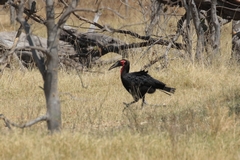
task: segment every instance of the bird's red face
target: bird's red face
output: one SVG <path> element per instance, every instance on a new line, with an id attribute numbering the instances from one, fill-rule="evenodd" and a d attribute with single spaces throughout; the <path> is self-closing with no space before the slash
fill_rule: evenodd
<path id="1" fill-rule="evenodd" d="M 120 61 L 122 67 L 120 71 L 121 75 L 123 73 L 124 67 L 127 62 L 125 62 L 127 61 L 123 59 L 121 60 Z"/>
<path id="2" fill-rule="evenodd" d="M 109 69 L 110 70 L 117 67 L 124 66 L 126 66 L 124 65 L 128 62 L 124 59 L 123 59 L 121 60 L 120 60 L 113 64 Z"/>
<path id="3" fill-rule="evenodd" d="M 120 61 L 121 66 L 125 66 L 126 62 L 127 61 L 123 59 L 121 60 Z"/>

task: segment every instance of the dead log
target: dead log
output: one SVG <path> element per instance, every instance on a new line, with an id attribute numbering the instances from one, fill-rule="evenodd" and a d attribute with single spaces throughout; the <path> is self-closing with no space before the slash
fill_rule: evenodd
<path id="1" fill-rule="evenodd" d="M 60 67 L 68 69 L 68 68 L 83 69 L 85 65 L 86 67 L 90 67 L 92 63 L 98 59 L 102 56 L 110 52 L 121 54 L 120 50 L 121 51 L 129 49 L 134 48 L 144 47 L 152 45 L 162 45 L 167 46 L 172 43 L 171 48 L 182 49 L 186 47 L 179 43 L 171 42 L 167 40 L 157 38 L 153 38 L 139 35 L 133 32 L 121 30 L 117 30 L 117 32 L 121 32 L 125 34 L 129 34 L 145 40 L 141 42 L 128 44 L 120 40 L 107 35 L 102 34 L 98 33 L 79 33 L 74 29 L 63 29 L 60 35 L 59 51 Z M 26 34 L 22 33 L 18 41 L 16 48 L 14 52 L 22 63 L 22 65 L 28 68 L 35 66 L 32 55 L 31 48 L 26 38 Z M 6 62 L 8 66 L 11 66 L 11 62 L 6 60 L 12 56 L 7 53 L 12 49 L 16 32 L 0 32 L 0 63 L 5 66 Z M 47 40 L 44 38 L 36 36 L 32 36 L 35 44 L 35 49 L 39 50 L 40 57 L 44 60 L 44 55 L 42 52 L 41 48 L 47 49 Z"/>
<path id="2" fill-rule="evenodd" d="M 154 45 L 159 45 L 170 46 L 168 45 L 172 43 L 171 48 L 182 49 L 186 48 L 185 47 L 185 46 L 179 43 L 173 42 L 160 38 L 153 38 L 150 36 L 142 36 L 130 31 L 124 30 L 117 30 L 110 28 L 109 27 L 109 31 L 124 34 L 128 34 L 139 39 L 144 40 L 141 42 L 128 44 L 120 40 L 105 34 L 95 33 L 96 32 L 88 33 L 90 32 L 85 33 L 81 33 L 77 32 L 77 30 L 73 28 L 65 27 L 60 34 L 60 40 L 67 42 L 73 45 L 75 50 L 76 50 L 76 55 L 74 55 L 74 57 L 78 57 L 80 63 L 87 66 L 88 67 L 90 67 L 92 62 L 98 59 L 102 56 L 110 52 L 114 52 L 118 54 L 124 53 L 122 51 L 134 48 L 138 48 L 143 47 Z"/>
<path id="3" fill-rule="evenodd" d="M 62 30 L 60 34 L 60 40 L 67 42 L 72 45 L 76 52 L 76 54 L 71 56 L 72 58 L 74 57 L 78 57 L 80 63 L 87 66 L 88 67 L 90 67 L 92 62 L 98 59 L 102 56 L 110 52 L 114 52 L 120 54 L 121 48 L 116 46 L 118 46 L 126 45 L 126 43 L 118 39 L 103 34 L 92 32 L 82 33 L 78 33 L 76 29 L 65 27 L 66 28 Z M 116 47 L 109 47 L 111 46 L 115 46 Z"/>
<path id="4" fill-rule="evenodd" d="M 80 62 L 76 59 L 72 58 L 76 53 L 74 49 L 71 45 L 66 42 L 60 41 L 59 49 L 59 53 L 60 63 L 59 62 L 60 67 L 68 69 L 70 68 L 72 69 L 76 69 L 81 70 L 83 67 L 83 65 L 79 63 Z M 11 49 L 14 43 L 14 39 L 16 34 L 18 33 L 14 32 L 0 32 L 0 64 L 1 68 L 0 69 L 3 69 L 3 65 L 4 67 L 9 66 L 10 68 L 12 64 L 13 65 L 10 60 L 12 55 L 8 54 Z M 22 65 L 28 68 L 34 67 L 35 65 L 32 55 L 31 48 L 26 38 L 26 34 L 22 33 L 20 37 L 15 50 L 14 51 L 18 58 L 22 63 Z M 41 37 L 33 36 L 34 41 L 37 47 L 47 48 L 47 39 Z M 44 58 L 44 56 L 41 52 L 42 51 L 39 52 L 41 57 Z M 71 63 L 68 62 L 70 61 Z"/>

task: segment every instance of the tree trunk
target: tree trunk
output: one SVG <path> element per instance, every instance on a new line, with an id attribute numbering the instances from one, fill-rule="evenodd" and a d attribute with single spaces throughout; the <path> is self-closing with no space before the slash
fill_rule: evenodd
<path id="1" fill-rule="evenodd" d="M 211 9 L 211 22 L 212 22 L 210 26 L 211 26 L 211 31 L 212 39 L 211 37 L 212 43 L 213 55 L 215 55 L 219 52 L 220 40 L 220 24 L 218 20 L 216 10 L 217 0 L 212 0 Z"/>
<path id="2" fill-rule="evenodd" d="M 48 130 L 52 131 L 56 131 L 60 130 L 61 126 L 61 111 L 60 102 L 58 94 L 58 64 L 59 60 L 58 55 L 58 51 L 59 35 L 57 25 L 55 25 L 54 10 L 54 4 L 53 0 L 47 0 L 46 3 L 46 10 L 47 20 L 46 22 L 48 39 L 47 42 L 47 46 L 49 50 L 50 48 L 49 54 L 47 54 L 47 58 L 45 63 L 46 69 L 46 70 L 43 76 L 44 82 L 44 91 L 46 100 L 47 108 L 47 114 L 49 118 L 47 122 Z"/>
<path id="3" fill-rule="evenodd" d="M 240 21 L 233 21 L 232 24 L 232 52 L 231 57 L 232 59 L 238 61 L 236 62 L 240 62 Z"/>
<path id="4" fill-rule="evenodd" d="M 15 10 L 16 9 L 12 6 L 10 6 L 10 24 L 15 24 L 16 15 Z"/>
<path id="5" fill-rule="evenodd" d="M 163 4 L 156 0 L 151 0 L 151 13 L 150 22 L 146 27 L 145 32 L 146 36 L 151 36 L 151 35 L 153 32 L 153 30 L 155 26 L 159 21 L 161 15 Z"/>
<path id="6" fill-rule="evenodd" d="M 192 38 L 190 22 L 192 18 L 190 6 L 189 8 L 189 4 L 187 4 L 186 0 L 182 0 L 183 4 L 184 7 L 186 11 L 185 16 L 184 14 L 178 23 L 178 29 L 181 29 L 179 28 L 184 27 L 183 25 L 187 26 L 185 28 L 185 29 L 182 34 L 183 40 L 185 43 L 187 56 L 191 59 L 192 63 L 194 60 L 192 52 Z"/>
<path id="7" fill-rule="evenodd" d="M 199 14 L 196 6 L 194 1 L 192 0 L 191 0 L 190 5 L 192 16 L 193 20 L 197 35 L 197 43 L 196 54 L 195 56 L 198 61 L 202 62 L 203 58 L 203 54 L 204 40 L 204 33 L 200 20 Z"/>

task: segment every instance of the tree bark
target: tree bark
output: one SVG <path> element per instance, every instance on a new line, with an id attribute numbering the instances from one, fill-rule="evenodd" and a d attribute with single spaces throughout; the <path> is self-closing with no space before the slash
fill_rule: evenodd
<path id="1" fill-rule="evenodd" d="M 48 130 L 53 131 L 60 130 L 61 126 L 61 109 L 58 92 L 58 61 L 59 63 L 58 54 L 58 47 L 59 39 L 58 28 L 56 28 L 54 15 L 54 1 L 52 0 L 47 0 L 46 3 L 46 14 L 47 18 L 46 22 L 47 30 L 47 47 L 49 50 L 49 54 L 47 54 L 47 58 L 45 64 L 46 69 L 44 75 L 43 74 L 44 84 L 44 91 L 46 100 L 47 108 L 47 114 L 49 118 L 47 122 Z"/>
<path id="2" fill-rule="evenodd" d="M 39 70 L 43 78 L 44 82 L 44 92 L 46 100 L 47 110 L 46 115 L 42 116 L 23 125 L 18 125 L 9 121 L 4 115 L 0 114 L 0 119 L 3 119 L 8 127 L 11 129 L 11 125 L 22 128 L 29 127 L 41 121 L 47 121 L 48 130 L 52 132 L 61 130 L 61 107 L 58 92 L 58 73 L 59 59 L 58 54 L 59 40 L 60 30 L 62 26 L 63 26 L 78 3 L 78 0 L 72 0 L 72 4 L 67 8 L 60 18 L 57 24 L 55 24 L 54 0 L 46 0 L 46 17 L 47 37 L 47 49 L 35 47 L 32 35 L 31 36 L 30 26 L 27 22 L 27 18 L 23 19 L 23 14 L 26 9 L 24 7 L 24 0 L 21 0 L 19 5 L 15 5 L 12 1 L 10 4 L 18 9 L 18 15 L 17 19 L 21 26 L 18 30 L 24 29 L 26 33 L 28 42 L 32 52 L 33 58 L 38 67 Z M 35 1 L 32 2 L 30 13 L 29 11 L 26 17 L 30 17 L 32 13 L 34 13 L 36 5 Z M 41 51 L 46 54 L 45 63 L 43 60 L 38 54 L 37 48 Z M 20 37 L 21 31 L 18 32 Z"/>
<path id="3" fill-rule="evenodd" d="M 15 24 L 16 15 L 15 10 L 16 9 L 12 6 L 10 6 L 10 24 Z"/>
<path id="4" fill-rule="evenodd" d="M 199 14 L 196 6 L 194 1 L 192 0 L 191 0 L 190 4 L 191 12 L 193 19 L 194 25 L 196 30 L 197 36 L 197 43 L 196 54 L 195 56 L 198 61 L 202 62 L 203 58 L 203 54 L 202 56 L 204 45 L 204 32 L 201 25 Z"/>
<path id="5" fill-rule="evenodd" d="M 70 4 L 64 13 L 63 13 L 57 24 L 55 24 L 55 20 L 54 1 L 52 0 L 47 0 L 46 3 L 46 14 L 47 18 L 46 23 L 48 39 L 47 40 L 47 46 L 49 53 L 45 62 L 46 71 L 45 72 L 43 77 L 44 79 L 44 91 L 46 99 L 47 107 L 47 116 L 49 117 L 47 122 L 48 130 L 53 131 L 59 131 L 61 128 L 61 107 L 58 92 L 58 62 L 59 64 L 58 49 L 59 41 L 60 29 L 65 23 L 69 17 L 73 10 L 77 5 L 78 4 L 78 0 L 72 0 L 71 6 Z"/>
<path id="6" fill-rule="evenodd" d="M 210 25 L 211 27 L 211 31 L 212 39 L 211 37 L 212 43 L 213 55 L 215 55 L 219 52 L 220 42 L 220 24 L 218 20 L 216 10 L 217 0 L 212 0 L 211 7 L 211 17 L 212 25 Z"/>
<path id="7" fill-rule="evenodd" d="M 232 50 L 231 59 L 235 61 L 240 62 L 240 21 L 233 21 L 232 24 Z"/>
<path id="8" fill-rule="evenodd" d="M 191 31 L 190 22 L 192 18 L 191 10 L 189 6 L 189 4 L 187 4 L 186 0 L 182 0 L 184 8 L 185 8 L 186 12 L 179 21 L 178 24 L 178 29 L 182 30 L 182 36 L 184 41 L 186 45 L 186 51 L 187 55 L 192 61 L 193 63 L 194 57 L 193 59 L 192 48 L 192 36 Z M 184 26 L 184 22 L 186 27 L 186 31 L 182 29 Z"/>
<path id="9" fill-rule="evenodd" d="M 150 7 L 151 9 L 150 22 L 146 27 L 145 32 L 146 36 L 151 36 L 152 33 L 155 26 L 159 21 L 161 15 L 163 4 L 156 0 L 151 0 L 151 7 Z"/>

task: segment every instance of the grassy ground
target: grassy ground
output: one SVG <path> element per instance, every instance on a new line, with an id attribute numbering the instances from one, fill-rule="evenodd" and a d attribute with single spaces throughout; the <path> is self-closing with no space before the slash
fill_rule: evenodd
<path id="1" fill-rule="evenodd" d="M 133 99 L 122 86 L 119 75 L 119 69 L 108 71 L 109 65 L 92 67 L 91 72 L 76 73 L 78 72 L 59 70 L 59 87 L 62 111 L 62 130 L 60 134 L 49 135 L 46 130 L 46 123 L 44 122 L 22 130 L 14 128 L 11 132 L 4 125 L 3 121 L 0 121 L 0 159 L 94 159 L 176 159 L 218 159 L 240 159 L 240 126 L 239 122 L 240 102 L 240 67 L 233 63 L 229 63 L 230 44 L 231 40 L 229 26 L 222 29 L 221 53 L 211 65 L 194 64 L 183 58 L 176 56 L 176 50 L 169 51 L 171 60 L 168 68 L 160 69 L 161 63 L 156 64 L 149 68 L 149 73 L 154 77 L 177 89 L 173 96 L 169 96 L 159 91 L 146 97 L 147 102 L 156 106 L 146 106 L 141 110 L 141 102 L 136 103 L 123 112 L 123 102 L 129 102 Z M 0 112 L 12 121 L 20 124 L 45 114 L 45 99 L 41 88 L 43 84 L 40 74 L 37 70 L 30 70 L 24 73 L 15 69 L 6 69 L 0 76 Z M 143 59 L 138 59 L 145 49 L 131 52 L 130 60 L 132 64 L 131 71 L 139 70 L 144 65 L 155 55 L 147 56 Z M 159 55 L 165 52 L 164 47 L 155 47 Z M 80 75 L 83 81 L 84 88 L 81 83 Z"/>
<path id="2" fill-rule="evenodd" d="M 167 69 L 159 71 L 153 69 L 149 70 L 150 74 L 172 86 L 177 88 L 176 94 L 170 97 L 159 91 L 146 97 L 148 103 L 161 105 L 165 106 L 145 106 L 141 111 L 139 102 L 122 113 L 123 106 L 122 102 L 129 102 L 133 99 L 122 87 L 119 77 L 119 70 L 107 71 L 108 66 L 92 69 L 100 73 L 80 73 L 87 88 L 82 88 L 79 76 L 74 71 L 69 72 L 61 71 L 59 76 L 60 80 L 59 85 L 62 109 L 63 127 L 63 133 L 49 136 L 46 131 L 46 124 L 42 123 L 23 130 L 16 129 L 9 131 L 0 121 L 0 141 L 1 159 L 46 159 L 46 157 L 53 159 L 125 159 L 239 159 L 239 151 L 240 133 L 239 118 L 234 109 L 239 109 L 240 98 L 239 75 L 239 69 L 235 66 L 222 65 L 217 67 L 213 66 L 203 68 L 190 64 L 185 64 L 177 61 Z M 10 70 L 3 73 L 0 83 L 1 94 L 0 105 L 1 112 L 14 122 L 23 123 L 45 113 L 45 103 L 43 93 L 39 86 L 42 86 L 42 81 L 38 71 L 30 71 L 25 73 Z M 138 67 L 134 65 L 133 70 Z"/>

